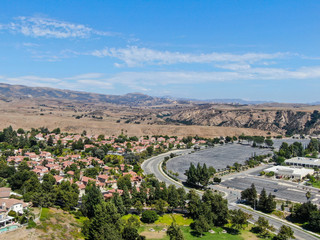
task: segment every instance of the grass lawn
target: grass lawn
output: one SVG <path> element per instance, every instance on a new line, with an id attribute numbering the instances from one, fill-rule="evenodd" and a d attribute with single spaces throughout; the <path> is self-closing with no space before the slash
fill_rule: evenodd
<path id="1" fill-rule="evenodd" d="M 186 240 L 198 239 L 205 240 L 213 239 L 218 240 L 243 240 L 242 234 L 237 235 L 233 235 L 228 233 L 222 233 L 223 229 L 221 228 L 212 228 L 213 231 L 215 231 L 215 233 L 210 233 L 208 232 L 206 233 L 201 237 L 197 235 L 195 235 L 194 231 L 189 227 L 181 227 L 181 229 L 183 232 Z M 248 239 L 248 240 L 253 238 L 246 238 L 246 240 Z"/>
<path id="2" fill-rule="evenodd" d="M 252 233 L 248 230 L 242 230 L 239 234 L 235 235 L 230 233 L 223 233 L 221 232 L 225 229 L 221 228 L 217 227 L 218 228 L 212 228 L 212 230 L 216 232 L 214 233 L 204 233 L 202 237 L 198 236 L 189 226 L 182 226 L 181 229 L 183 233 L 186 240 L 195 240 L 193 239 L 206 240 L 212 239 L 219 240 L 255 240 L 259 239 L 256 235 Z M 169 238 L 164 231 L 160 231 L 164 228 L 153 224 L 149 224 L 141 227 L 139 232 L 143 235 L 147 237 L 147 239 L 160 240 L 169 240 Z M 152 232 L 148 229 L 152 228 L 156 231 Z"/>
<path id="3" fill-rule="evenodd" d="M 193 221 L 192 219 L 183 217 L 183 215 L 179 214 L 166 214 L 162 216 L 154 223 L 157 224 L 167 225 L 170 226 L 174 219 L 177 224 L 177 225 L 182 226 L 189 226 Z"/>
<path id="4" fill-rule="evenodd" d="M 49 211 L 49 208 L 42 208 L 40 219 L 42 221 L 44 221 L 50 218 L 49 213 L 50 209 Z"/>
<path id="5" fill-rule="evenodd" d="M 154 225 L 167 226 L 171 225 L 174 219 L 176 223 L 180 226 L 189 226 L 193 221 L 193 220 L 189 218 L 185 218 L 182 214 L 164 214 L 164 215 L 159 217 L 159 218 L 154 224 Z M 127 220 L 132 216 L 140 220 L 140 217 L 136 215 L 132 214 L 129 214 L 122 217 L 123 220 Z"/>

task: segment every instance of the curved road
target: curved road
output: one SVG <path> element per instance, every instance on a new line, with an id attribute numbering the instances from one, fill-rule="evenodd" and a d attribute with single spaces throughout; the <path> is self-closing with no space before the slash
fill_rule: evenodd
<path id="1" fill-rule="evenodd" d="M 305 239 L 311 240 L 315 240 L 320 238 L 320 236 L 317 237 L 316 234 L 309 232 L 287 221 L 274 217 L 268 215 L 254 210 L 245 208 L 245 206 L 242 206 L 236 203 L 237 199 L 240 198 L 240 191 L 231 190 L 221 186 L 215 185 L 211 185 L 209 188 L 218 190 L 225 193 L 225 197 L 228 201 L 229 209 L 240 209 L 252 215 L 252 217 L 255 221 L 261 216 L 267 219 L 271 225 L 278 229 L 283 225 L 289 226 L 294 230 L 294 234 L 296 239 L 307 240 Z M 141 166 L 146 174 L 154 174 L 156 178 L 160 181 L 164 182 L 168 185 L 172 184 L 178 187 L 184 187 L 187 192 L 189 189 L 183 186 L 181 183 L 174 180 L 169 177 L 162 171 L 161 167 L 164 157 L 168 156 L 172 153 L 178 154 L 178 155 L 190 153 L 194 149 L 184 149 L 182 150 L 176 150 L 162 154 L 156 156 L 144 161 Z M 198 191 L 199 195 L 202 195 L 200 191 Z"/>

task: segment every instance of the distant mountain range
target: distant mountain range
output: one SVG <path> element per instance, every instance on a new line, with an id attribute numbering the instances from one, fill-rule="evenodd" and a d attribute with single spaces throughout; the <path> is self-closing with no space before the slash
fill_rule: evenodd
<path id="1" fill-rule="evenodd" d="M 61 100 L 77 101 L 84 102 L 95 102 L 117 104 L 133 106 L 145 106 L 152 105 L 171 104 L 177 102 L 172 99 L 152 97 L 144 94 L 138 93 L 130 93 L 123 95 L 109 95 L 76 91 L 68 90 L 64 90 L 52 88 L 42 87 L 31 87 L 20 85 L 13 85 L 2 83 L 0 83 L 0 98 L 6 101 L 10 101 L 14 99 L 22 99 L 26 98 L 31 99 Z"/>
<path id="2" fill-rule="evenodd" d="M 268 101 L 255 101 L 239 99 L 207 99 L 203 100 L 195 99 L 179 99 L 182 100 L 186 100 L 196 102 L 205 103 L 209 103 L 226 104 L 232 104 L 249 105 L 253 105 L 269 103 L 274 103 L 276 102 Z"/>
<path id="3" fill-rule="evenodd" d="M 208 99 L 204 100 L 183 98 L 176 98 L 171 96 L 155 97 L 140 93 L 130 93 L 123 95 L 110 95 L 84 92 L 43 87 L 31 87 L 20 85 L 13 85 L 4 83 L 0 83 L 0 98 L 3 100 L 9 101 L 16 98 L 37 98 L 48 99 L 78 101 L 96 102 L 136 106 L 147 106 L 169 104 L 205 104 L 203 103 L 220 104 L 245 105 L 262 105 L 260 104 L 271 106 L 279 106 L 280 103 L 269 101 L 258 101 L 238 99 Z M 319 105 L 320 102 L 315 102 L 314 103 L 310 103 L 307 105 Z M 292 104 L 301 106 L 306 104 L 298 104 Z"/>

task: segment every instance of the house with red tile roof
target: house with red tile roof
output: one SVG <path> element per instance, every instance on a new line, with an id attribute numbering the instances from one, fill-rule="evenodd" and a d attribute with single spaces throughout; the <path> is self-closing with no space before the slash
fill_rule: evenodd
<path id="1" fill-rule="evenodd" d="M 97 180 L 98 178 L 98 181 L 102 183 L 106 183 L 109 178 L 109 176 L 107 175 L 98 175 Z"/>

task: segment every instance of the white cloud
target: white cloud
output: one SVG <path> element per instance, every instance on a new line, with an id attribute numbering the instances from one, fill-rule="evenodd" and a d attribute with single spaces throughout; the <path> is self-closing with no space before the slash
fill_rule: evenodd
<path id="1" fill-rule="evenodd" d="M 266 53 L 249 53 L 241 54 L 219 53 L 214 52 L 206 54 L 195 54 L 175 52 L 165 51 L 161 51 L 145 48 L 139 48 L 135 46 L 131 46 L 126 48 L 107 48 L 100 50 L 96 50 L 91 53 L 93 56 L 102 57 L 107 57 L 105 56 L 116 58 L 124 62 L 127 66 L 132 67 L 147 64 L 160 65 L 165 64 L 188 63 L 201 63 L 224 62 L 231 62 L 254 63 L 263 60 L 267 60 L 281 58 L 290 54 L 288 53 L 274 53 L 270 54 Z"/>
<path id="2" fill-rule="evenodd" d="M 30 86 L 33 87 L 49 87 L 54 88 L 69 89 L 83 91 L 87 91 L 91 88 L 92 89 L 96 88 L 103 89 L 113 89 L 113 84 L 102 78 L 105 75 L 98 73 L 88 73 L 71 77 L 57 78 L 46 77 L 34 76 L 22 76 L 14 77 L 0 76 L 1 82 L 10 84 Z"/>
<path id="3" fill-rule="evenodd" d="M 278 68 L 238 68 L 237 71 L 223 71 L 201 72 L 182 71 L 176 72 L 125 72 L 117 74 L 109 78 L 107 82 L 119 83 L 138 86 L 154 86 L 158 85 L 181 84 L 188 84 L 226 81 L 249 80 L 310 80 L 320 78 L 320 66 L 316 66 L 312 67 L 303 67 L 295 70 L 291 70 Z"/>
<path id="4" fill-rule="evenodd" d="M 113 36 L 117 33 L 98 31 L 84 25 L 80 24 L 71 23 L 48 18 L 30 17 L 26 17 L 22 16 L 15 19 L 16 20 L 8 24 L 4 24 L 0 25 L 0 29 L 7 29 L 13 32 L 20 33 L 26 36 L 35 37 L 58 38 L 62 39 L 63 38 L 86 38 L 92 35 L 109 36 Z"/>

